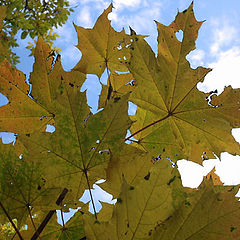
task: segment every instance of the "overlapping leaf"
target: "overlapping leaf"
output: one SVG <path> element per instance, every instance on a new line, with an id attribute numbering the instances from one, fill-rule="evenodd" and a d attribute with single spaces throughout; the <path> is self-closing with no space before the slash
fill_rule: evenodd
<path id="1" fill-rule="evenodd" d="M 58 223 L 56 214 L 53 215 L 53 216 L 40 235 L 39 239 L 44 240 L 50 240 L 54 239 L 59 240 L 74 240 L 81 239 L 85 236 L 85 232 L 84 232 L 82 215 L 79 210 L 66 224 L 65 222 L 64 226 L 63 226 Z M 24 231 L 20 231 L 24 239 L 31 239 L 35 232 L 35 228 L 31 225 L 31 221 L 29 219 L 28 225 L 28 229 Z M 42 219 L 38 214 L 34 220 L 36 226 L 39 226 Z M 16 240 L 18 239 L 16 236 Z"/>
<path id="2" fill-rule="evenodd" d="M 52 98 L 51 106 L 54 110 L 56 131 L 53 133 L 36 133 L 24 135 L 18 137 L 29 151 L 29 158 L 33 161 L 41 162 L 44 171 L 44 175 L 48 181 L 55 186 L 61 186 L 72 190 L 75 196 L 77 202 L 85 189 L 90 187 L 97 179 L 105 177 L 105 172 L 111 153 L 117 153 L 119 150 L 119 144 L 123 144 L 126 132 L 131 123 L 127 113 L 127 103 L 128 95 L 122 96 L 121 98 L 113 99 L 104 110 L 92 116 L 86 100 L 86 92 L 80 92 L 81 85 L 85 79 L 77 78 L 80 72 L 66 72 L 62 69 L 59 61 L 57 61 L 53 70 L 50 74 L 49 90 Z M 36 59 L 36 66 L 39 66 L 38 59 Z M 40 64 L 42 58 L 39 58 Z"/>
<path id="3" fill-rule="evenodd" d="M 156 239 L 167 240 L 172 239 L 176 240 L 189 239 L 191 240 L 196 239 L 222 240 L 233 239 L 238 239 L 240 235 L 239 225 L 240 221 L 239 216 L 240 212 L 240 208 L 238 199 L 234 197 L 238 188 L 219 188 L 221 189 L 214 188 L 212 182 L 205 181 L 199 189 L 199 190 L 194 193 L 192 197 L 189 197 L 169 219 L 161 224 L 159 224 L 151 234 L 152 235 L 150 239 Z"/>
<path id="4" fill-rule="evenodd" d="M 158 54 L 157 59 L 149 46 L 143 39 L 133 36 L 134 41 L 133 46 L 132 55 L 129 68 L 135 79 L 137 84 L 137 88 L 131 95 L 131 101 L 138 105 L 138 109 L 135 118 L 136 122 L 131 129 L 132 135 L 139 140 L 140 147 L 157 154 L 165 154 L 175 160 L 183 158 L 187 158 L 196 161 L 201 162 L 200 156 L 203 152 L 219 154 L 224 150 L 233 154 L 240 153 L 239 144 L 237 144 L 231 134 L 231 128 L 240 126 L 240 118 L 239 105 L 240 91 L 229 88 L 224 91 L 220 96 L 215 97 L 210 106 L 205 99 L 206 95 L 199 91 L 196 87 L 197 83 L 204 80 L 205 75 L 211 70 L 200 67 L 196 69 L 192 69 L 186 59 L 186 55 L 195 48 L 195 41 L 202 22 L 197 22 L 194 16 L 192 4 L 188 9 L 178 14 L 175 20 L 168 27 L 157 22 L 158 32 Z M 179 29 L 183 30 L 183 38 L 182 42 L 178 41 L 175 34 Z"/>
<path id="5" fill-rule="evenodd" d="M 99 109 L 105 107 L 108 101 L 112 98 L 120 97 L 121 96 L 129 92 L 133 91 L 135 86 L 135 82 L 131 73 L 123 74 L 119 74 L 114 72 L 110 74 L 107 85 L 102 84 L 102 89 L 101 93 L 99 97 L 99 103 L 98 107 Z"/>
<path id="6" fill-rule="evenodd" d="M 100 78 L 106 67 L 112 72 L 116 70 L 121 71 L 126 71 L 127 69 L 123 63 L 129 60 L 129 49 L 126 47 L 131 43 L 129 35 L 126 35 L 124 29 L 120 32 L 116 32 L 111 26 L 111 22 L 108 18 L 108 14 L 112 11 L 112 3 L 109 6 L 98 19 L 93 28 L 94 29 L 86 29 L 82 27 L 75 26 L 77 33 L 79 41 L 77 46 L 82 53 L 82 57 L 80 61 L 75 67 L 74 69 L 85 73 L 98 75 Z"/>
<path id="7" fill-rule="evenodd" d="M 111 193 L 114 197 L 118 197 L 121 189 L 123 178 L 130 186 L 134 187 L 144 177 L 148 174 L 150 170 L 153 165 L 152 160 L 153 162 L 151 155 L 144 152 L 134 147 L 126 145 L 123 145 L 118 155 L 112 156 L 107 169 L 106 182 L 100 185 L 107 191 Z"/>
<path id="8" fill-rule="evenodd" d="M 114 209 L 112 219 L 108 222 L 102 222 L 99 224 L 94 224 L 90 217 L 84 216 L 85 222 L 86 237 L 90 239 L 146 239 L 150 230 L 158 223 L 165 221 L 172 213 L 178 204 L 176 200 L 179 198 L 172 194 L 176 186 L 173 181 L 177 181 L 179 185 L 175 171 L 167 160 L 162 160 L 155 164 L 151 171 L 134 187 L 129 185 L 123 180 L 122 190 Z M 180 198 L 184 199 L 184 195 L 179 194 Z"/>
<path id="9" fill-rule="evenodd" d="M 54 110 L 51 106 L 52 97 L 49 88 L 49 76 L 52 66 L 53 57 L 49 55 L 51 51 L 50 47 L 44 43 L 42 39 L 39 38 L 35 52 L 36 63 L 34 65 L 34 70 L 31 76 L 31 82 L 33 83 L 31 95 L 32 97 L 29 96 L 30 86 L 25 81 L 25 77 L 23 73 L 10 65 L 7 61 L 3 61 L 0 65 L 0 92 L 8 98 L 9 102 L 8 104 L 1 107 L 0 122 L 0 131 L 6 131 L 18 133 L 28 133 L 38 129 L 42 129 L 48 123 L 53 123 L 54 114 Z M 41 61 L 38 59 L 41 58 Z"/>
<path id="10" fill-rule="evenodd" d="M 20 159 L 16 154 L 13 145 L 5 145 L 1 143 L 0 146 L 0 158 L 2 167 L 0 173 L 0 180 L 1 184 L 0 189 L 0 200 L 2 204 L 12 219 L 16 218 L 18 222 L 18 226 L 22 226 L 25 222 L 28 216 L 32 216 L 37 211 L 41 211 L 45 213 L 49 211 L 49 209 L 54 209 L 58 207 L 55 203 L 58 196 L 60 194 L 61 188 L 49 188 L 45 186 L 45 180 L 41 174 L 41 166 L 37 164 L 31 163 L 25 161 L 24 157 Z M 1 207 L 0 211 L 1 215 L 1 222 L 5 222 L 8 221 L 7 217 Z"/>

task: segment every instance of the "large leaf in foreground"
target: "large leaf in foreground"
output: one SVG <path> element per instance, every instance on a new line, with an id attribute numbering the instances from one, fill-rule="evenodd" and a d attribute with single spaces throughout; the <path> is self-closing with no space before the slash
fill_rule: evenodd
<path id="1" fill-rule="evenodd" d="M 192 4 L 188 9 L 178 14 L 174 22 L 169 26 L 165 26 L 157 22 L 158 32 L 158 55 L 157 59 L 149 46 L 143 39 L 134 37 L 132 56 L 130 63 L 129 68 L 135 79 L 137 84 L 136 90 L 131 95 L 130 100 L 139 106 L 134 123 L 131 129 L 132 136 L 139 140 L 139 145 L 143 148 L 156 154 L 164 154 L 174 160 L 185 158 L 195 161 L 201 162 L 200 156 L 203 152 L 207 152 L 212 158 L 212 151 L 219 156 L 220 152 L 225 151 L 234 154 L 240 153 L 239 144 L 237 144 L 231 134 L 231 128 L 240 126 L 240 116 L 239 107 L 240 91 L 229 88 L 224 91 L 220 96 L 215 97 L 210 105 L 205 99 L 206 95 L 196 89 L 197 83 L 203 81 L 205 75 L 211 70 L 200 67 L 196 69 L 192 69 L 189 63 L 186 59 L 186 55 L 195 48 L 195 41 L 197 37 L 198 31 L 202 23 L 196 21 L 193 13 Z M 178 41 L 174 33 L 183 29 L 183 38 L 182 42 Z"/>
<path id="2" fill-rule="evenodd" d="M 148 235 L 149 231 L 158 223 L 165 221 L 170 216 L 174 209 L 174 198 L 172 190 L 174 185 L 174 181 L 176 178 L 175 171 L 167 160 L 162 160 L 156 164 L 148 174 L 134 187 L 129 185 L 123 180 L 122 190 L 114 209 L 112 219 L 108 222 L 102 222 L 99 224 L 94 224 L 90 217 L 84 216 L 86 226 L 85 224 L 86 237 L 90 239 L 131 239 L 145 239 Z"/>
<path id="3" fill-rule="evenodd" d="M 116 70 L 121 71 L 126 71 L 127 69 L 125 65 L 121 63 L 129 60 L 129 50 L 126 46 L 130 44 L 130 40 L 129 35 L 126 35 L 124 29 L 120 32 L 116 32 L 111 26 L 111 22 L 108 18 L 108 14 L 112 11 L 112 4 L 110 4 L 108 8 L 103 12 L 94 25 L 93 29 L 86 29 L 82 27 L 75 26 L 77 33 L 79 41 L 77 46 L 82 53 L 82 57 L 80 61 L 75 67 L 74 69 L 85 73 L 98 75 L 100 78 L 106 67 L 112 72 Z"/>
<path id="4" fill-rule="evenodd" d="M 90 188 L 91 184 L 100 178 L 105 178 L 105 171 L 111 154 L 119 152 L 119 145 L 124 144 L 124 138 L 131 122 L 127 114 L 127 104 L 128 94 L 120 98 L 122 99 L 113 99 L 104 110 L 94 115 L 91 114 L 87 102 L 85 92 L 80 92 L 80 86 L 71 81 L 71 73 L 65 73 L 61 68 L 58 61 L 52 73 L 52 86 L 55 91 L 55 99 L 52 103 L 55 107 L 55 121 L 56 131 L 53 133 L 36 133 L 24 135 L 19 137 L 29 152 L 29 159 L 33 161 L 41 162 L 44 171 L 44 175 L 50 185 L 65 187 L 72 190 L 75 196 L 76 201 L 80 198 L 83 192 L 86 188 Z"/>
<path id="5" fill-rule="evenodd" d="M 237 187 L 228 188 L 224 187 L 220 188 L 214 187 L 211 181 L 205 181 L 200 187 L 198 191 L 194 192 L 193 196 L 188 198 L 169 219 L 156 227 L 151 233 L 151 239 L 156 239 L 167 240 L 171 239 L 178 240 L 186 239 L 193 240 L 203 239 L 214 240 L 219 239 L 217 240 L 239 239 L 240 235 L 240 229 L 239 227 L 240 221 L 239 217 L 240 213 L 240 205 L 238 199 L 234 197 L 237 191 Z"/>

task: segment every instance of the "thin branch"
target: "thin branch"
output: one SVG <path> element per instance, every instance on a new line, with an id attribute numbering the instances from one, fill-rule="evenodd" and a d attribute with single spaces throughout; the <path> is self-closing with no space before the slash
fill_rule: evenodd
<path id="1" fill-rule="evenodd" d="M 131 138 L 137 134 L 150 127 L 166 119 L 173 114 L 169 113 L 168 115 L 150 124 L 137 131 L 128 137 L 124 139 L 126 140 L 124 141 L 130 140 L 130 138 Z"/>
<path id="2" fill-rule="evenodd" d="M 37 230 L 32 237 L 31 240 L 36 240 L 39 236 L 50 220 L 54 214 L 55 212 L 55 210 L 50 210 L 49 212 L 43 221 L 40 225 Z M 58 198 L 56 202 L 57 205 L 60 205 L 65 197 L 68 191 L 68 189 L 64 188 L 62 192 Z"/>
<path id="3" fill-rule="evenodd" d="M 61 216 L 63 227 L 65 227 L 65 225 L 63 213 L 62 208 L 61 209 Z"/>
<path id="4" fill-rule="evenodd" d="M 95 206 L 93 199 L 93 198 L 90 185 L 89 180 L 87 174 L 87 170 L 85 170 L 84 173 L 86 177 L 87 182 L 90 195 L 91 200 L 93 207 L 95 218 L 97 221 L 97 214 Z"/>
<path id="5" fill-rule="evenodd" d="M 12 220 L 7 211 L 4 207 L 1 201 L 0 202 L 0 206 L 10 222 L 15 230 L 20 239 L 20 240 L 24 240 L 20 233 L 18 229 Z"/>

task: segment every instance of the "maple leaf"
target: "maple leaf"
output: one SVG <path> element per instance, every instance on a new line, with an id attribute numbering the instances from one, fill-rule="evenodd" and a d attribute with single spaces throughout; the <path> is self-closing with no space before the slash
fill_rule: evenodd
<path id="1" fill-rule="evenodd" d="M 44 176 L 50 186 L 55 186 L 64 187 L 72 191 L 74 195 L 74 201 L 77 202 L 86 188 L 90 189 L 92 184 L 100 178 L 105 178 L 105 171 L 111 154 L 119 152 L 119 145 L 124 143 L 124 139 L 127 129 L 130 127 L 131 123 L 127 113 L 127 104 L 128 94 L 118 98 L 112 99 L 103 111 L 99 112 L 95 115 L 91 114 L 90 109 L 87 104 L 86 96 L 86 92 L 80 92 L 81 86 L 86 78 L 79 78 L 79 72 L 74 71 L 66 72 L 62 69 L 60 61 L 57 60 L 53 69 L 49 76 L 49 91 L 52 97 L 51 106 L 55 116 L 55 124 L 56 130 L 53 134 L 45 132 L 43 133 L 36 132 L 25 135 L 19 135 L 18 138 L 24 145 L 28 151 L 28 160 L 39 162 L 44 170 Z M 36 65 L 41 67 L 42 58 L 44 58 L 44 54 L 36 59 Z M 39 54 L 37 48 L 34 54 Z M 33 82 L 33 87 L 39 83 Z M 38 71 L 36 66 L 33 70 Z"/>
<path id="2" fill-rule="evenodd" d="M 110 74 L 107 85 L 102 84 L 101 83 L 102 87 L 101 93 L 99 97 L 99 102 L 98 109 L 103 108 L 105 107 L 110 98 L 116 98 L 121 96 L 129 92 L 133 91 L 135 86 L 135 82 L 131 73 L 123 74 L 119 74 L 114 72 Z"/>
<path id="3" fill-rule="evenodd" d="M 233 239 L 238 239 L 240 235 L 239 225 L 240 219 L 239 221 L 240 208 L 238 199 L 234 197 L 239 187 L 223 188 L 216 188 L 211 181 L 205 180 L 197 191 L 194 192 L 179 208 L 168 220 L 157 226 L 155 230 L 151 232 L 151 239 L 159 239 L 163 240 L 174 239 L 178 240 L 187 239 L 207 239 L 211 240 L 216 239 L 222 240 Z"/>
<path id="4" fill-rule="evenodd" d="M 116 155 L 112 156 L 108 165 L 106 177 L 106 182 L 102 183 L 101 186 L 106 191 L 111 193 L 114 197 L 118 197 L 121 190 L 123 178 L 132 188 L 143 178 L 148 175 L 149 172 L 153 165 L 151 155 L 136 148 L 125 144 L 125 145 L 121 146 L 121 150 L 117 156 Z"/>
<path id="5" fill-rule="evenodd" d="M 35 129 L 42 129 L 48 123 L 52 123 L 53 118 L 53 114 L 37 102 L 32 99 L 28 96 L 30 86 L 25 83 L 25 77 L 23 73 L 15 68 L 16 67 L 11 67 L 9 63 L 5 59 L 0 65 L 0 91 L 8 98 L 9 102 L 7 105 L 1 106 L 0 123 L 0 131 L 5 131 L 17 133 L 27 133 L 32 131 Z"/>
<path id="6" fill-rule="evenodd" d="M 122 63 L 128 61 L 130 56 L 129 50 L 130 49 L 126 47 L 131 43 L 129 35 L 126 35 L 124 29 L 120 32 L 116 32 L 111 26 L 111 23 L 107 16 L 112 10 L 112 4 L 110 4 L 108 8 L 103 12 L 94 25 L 93 29 L 86 29 L 82 27 L 75 26 L 77 33 L 79 41 L 77 46 L 82 53 L 82 57 L 79 63 L 73 68 L 84 73 L 92 74 L 96 74 L 100 78 L 106 67 L 112 72 L 116 70 L 119 71 L 127 71 L 126 66 Z"/>
<path id="7" fill-rule="evenodd" d="M 41 174 L 42 170 L 40 165 L 28 162 L 25 161 L 25 155 L 20 159 L 15 152 L 15 148 L 11 145 L 5 145 L 0 142 L 0 155 L 1 163 L 2 167 L 0 173 L 0 199 L 1 203 L 5 208 L 8 214 L 12 219 L 16 218 L 19 226 L 24 225 L 27 217 L 34 215 L 36 211 L 41 211 L 44 213 L 48 212 L 50 208 L 51 209 L 57 208 L 55 202 L 62 188 L 54 188 L 56 187 L 49 188 L 45 186 L 45 180 Z M 9 219 L 6 218 L 5 212 L 0 209 L 1 222 L 5 222 Z"/>
<path id="8" fill-rule="evenodd" d="M 83 224 L 82 213 L 79 211 L 74 214 L 74 215 L 69 221 L 62 226 L 57 222 L 57 218 L 56 213 L 55 213 L 40 235 L 39 239 L 44 240 L 50 240 L 54 239 L 58 240 L 75 239 L 80 239 L 84 237 L 85 235 Z M 28 228 L 29 229 L 21 231 L 22 237 L 25 239 L 31 239 L 31 238 L 34 234 L 36 230 L 31 224 L 31 222 L 29 219 Z M 42 221 L 41 215 L 37 215 L 35 219 L 35 225 L 38 226 L 41 224 L 41 219 Z"/>
<path id="9" fill-rule="evenodd" d="M 231 134 L 231 128 L 240 126 L 240 122 L 239 101 L 240 93 L 239 89 L 234 90 L 230 87 L 226 89 L 221 95 L 215 96 L 210 104 L 204 99 L 209 96 L 197 90 L 197 84 L 203 80 L 205 76 L 210 70 L 199 66 L 197 69 L 192 69 L 189 63 L 186 59 L 186 55 L 195 48 L 195 41 L 202 22 L 197 22 L 194 16 L 192 3 L 188 9 L 178 14 L 173 22 L 168 27 L 157 22 L 158 34 L 158 54 L 157 59 L 151 48 L 142 38 L 136 37 L 134 32 L 132 32 L 132 38 L 134 41 L 132 45 L 132 55 L 129 68 L 137 84 L 136 90 L 131 93 L 130 100 L 138 106 L 137 112 L 131 130 L 132 135 L 127 140 L 134 136 L 138 141 L 139 147 L 155 154 L 161 154 L 171 158 L 173 161 L 183 158 L 192 160 L 201 163 L 200 157 L 204 151 L 211 157 L 213 156 L 212 151 L 219 157 L 220 152 L 225 151 L 234 154 L 240 153 L 239 144 L 236 142 Z M 178 41 L 175 34 L 179 29 L 183 30 L 183 38 L 182 42 Z"/>
<path id="10" fill-rule="evenodd" d="M 90 239 L 146 239 L 150 230 L 155 227 L 156 222 L 160 223 L 166 220 L 174 210 L 174 202 L 176 203 L 174 199 L 172 190 L 176 179 L 175 171 L 170 165 L 169 161 L 163 159 L 156 164 L 154 166 L 149 172 L 135 187 L 131 186 L 124 180 L 123 181 L 121 193 L 114 208 L 112 219 L 108 222 L 101 222 L 98 224 L 93 224 L 93 218 L 83 215 L 85 224 L 86 237 Z"/>

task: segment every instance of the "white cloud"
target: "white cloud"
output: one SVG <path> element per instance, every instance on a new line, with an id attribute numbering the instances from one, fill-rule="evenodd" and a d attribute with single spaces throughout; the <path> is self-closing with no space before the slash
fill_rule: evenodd
<path id="1" fill-rule="evenodd" d="M 76 22 L 76 24 L 81 26 L 84 27 L 88 27 L 88 28 L 92 27 L 93 23 L 93 21 L 91 17 L 91 12 L 89 8 L 90 7 L 84 6 L 86 7 L 81 8 L 81 10 L 78 14 Z"/>
<path id="2" fill-rule="evenodd" d="M 120 9 L 126 7 L 132 7 L 136 8 L 141 4 L 142 4 L 143 1 L 141 0 L 114 0 L 113 2 L 114 6 L 116 9 Z"/>
<path id="3" fill-rule="evenodd" d="M 220 163 L 216 165 L 216 174 L 220 176 L 220 180 L 226 185 L 235 185 L 240 184 L 240 173 L 239 175 L 240 169 L 240 156 L 234 156 L 226 152 L 222 153 L 221 154 L 221 162 L 218 162 Z"/>
<path id="4" fill-rule="evenodd" d="M 156 26 L 154 22 L 154 20 L 158 20 L 160 18 L 161 8 L 161 4 L 157 2 L 152 2 L 150 6 L 149 3 L 145 1 L 142 1 L 140 5 L 138 5 L 142 7 L 137 10 L 137 6 L 133 6 L 131 9 L 135 11 L 131 13 L 131 15 L 127 14 L 122 11 L 121 12 L 121 7 L 123 7 L 123 5 L 117 6 L 113 9 L 113 12 L 109 14 L 109 19 L 116 25 L 122 27 L 127 27 L 127 29 L 130 25 L 137 33 L 148 34 L 153 31 L 151 30 L 156 30 Z M 127 10 L 131 10 L 130 6 Z M 133 4 L 133 1 L 130 3 L 129 4 Z"/>
<path id="5" fill-rule="evenodd" d="M 192 51 L 187 55 L 187 58 L 189 61 L 191 65 L 191 67 L 195 68 L 199 66 L 204 64 L 205 52 L 203 50 L 199 49 L 196 49 Z"/>
<path id="6" fill-rule="evenodd" d="M 230 85 L 234 88 L 240 88 L 240 48 L 238 47 L 232 47 L 231 49 L 226 51 L 220 52 L 217 61 L 209 64 L 209 67 L 213 68 L 213 69 L 205 78 L 204 82 L 198 84 L 198 88 L 202 91 L 207 92 L 217 89 L 220 94 L 223 91 L 225 86 L 229 86 Z"/>
<path id="7" fill-rule="evenodd" d="M 218 55 L 218 54 L 222 47 L 228 46 L 236 39 L 237 39 L 238 34 L 238 30 L 233 26 L 232 27 L 229 23 L 225 23 L 223 26 L 219 27 L 220 23 L 217 21 L 213 22 L 214 32 L 213 36 L 214 40 L 212 44 L 211 43 L 210 51 L 212 55 Z"/>

